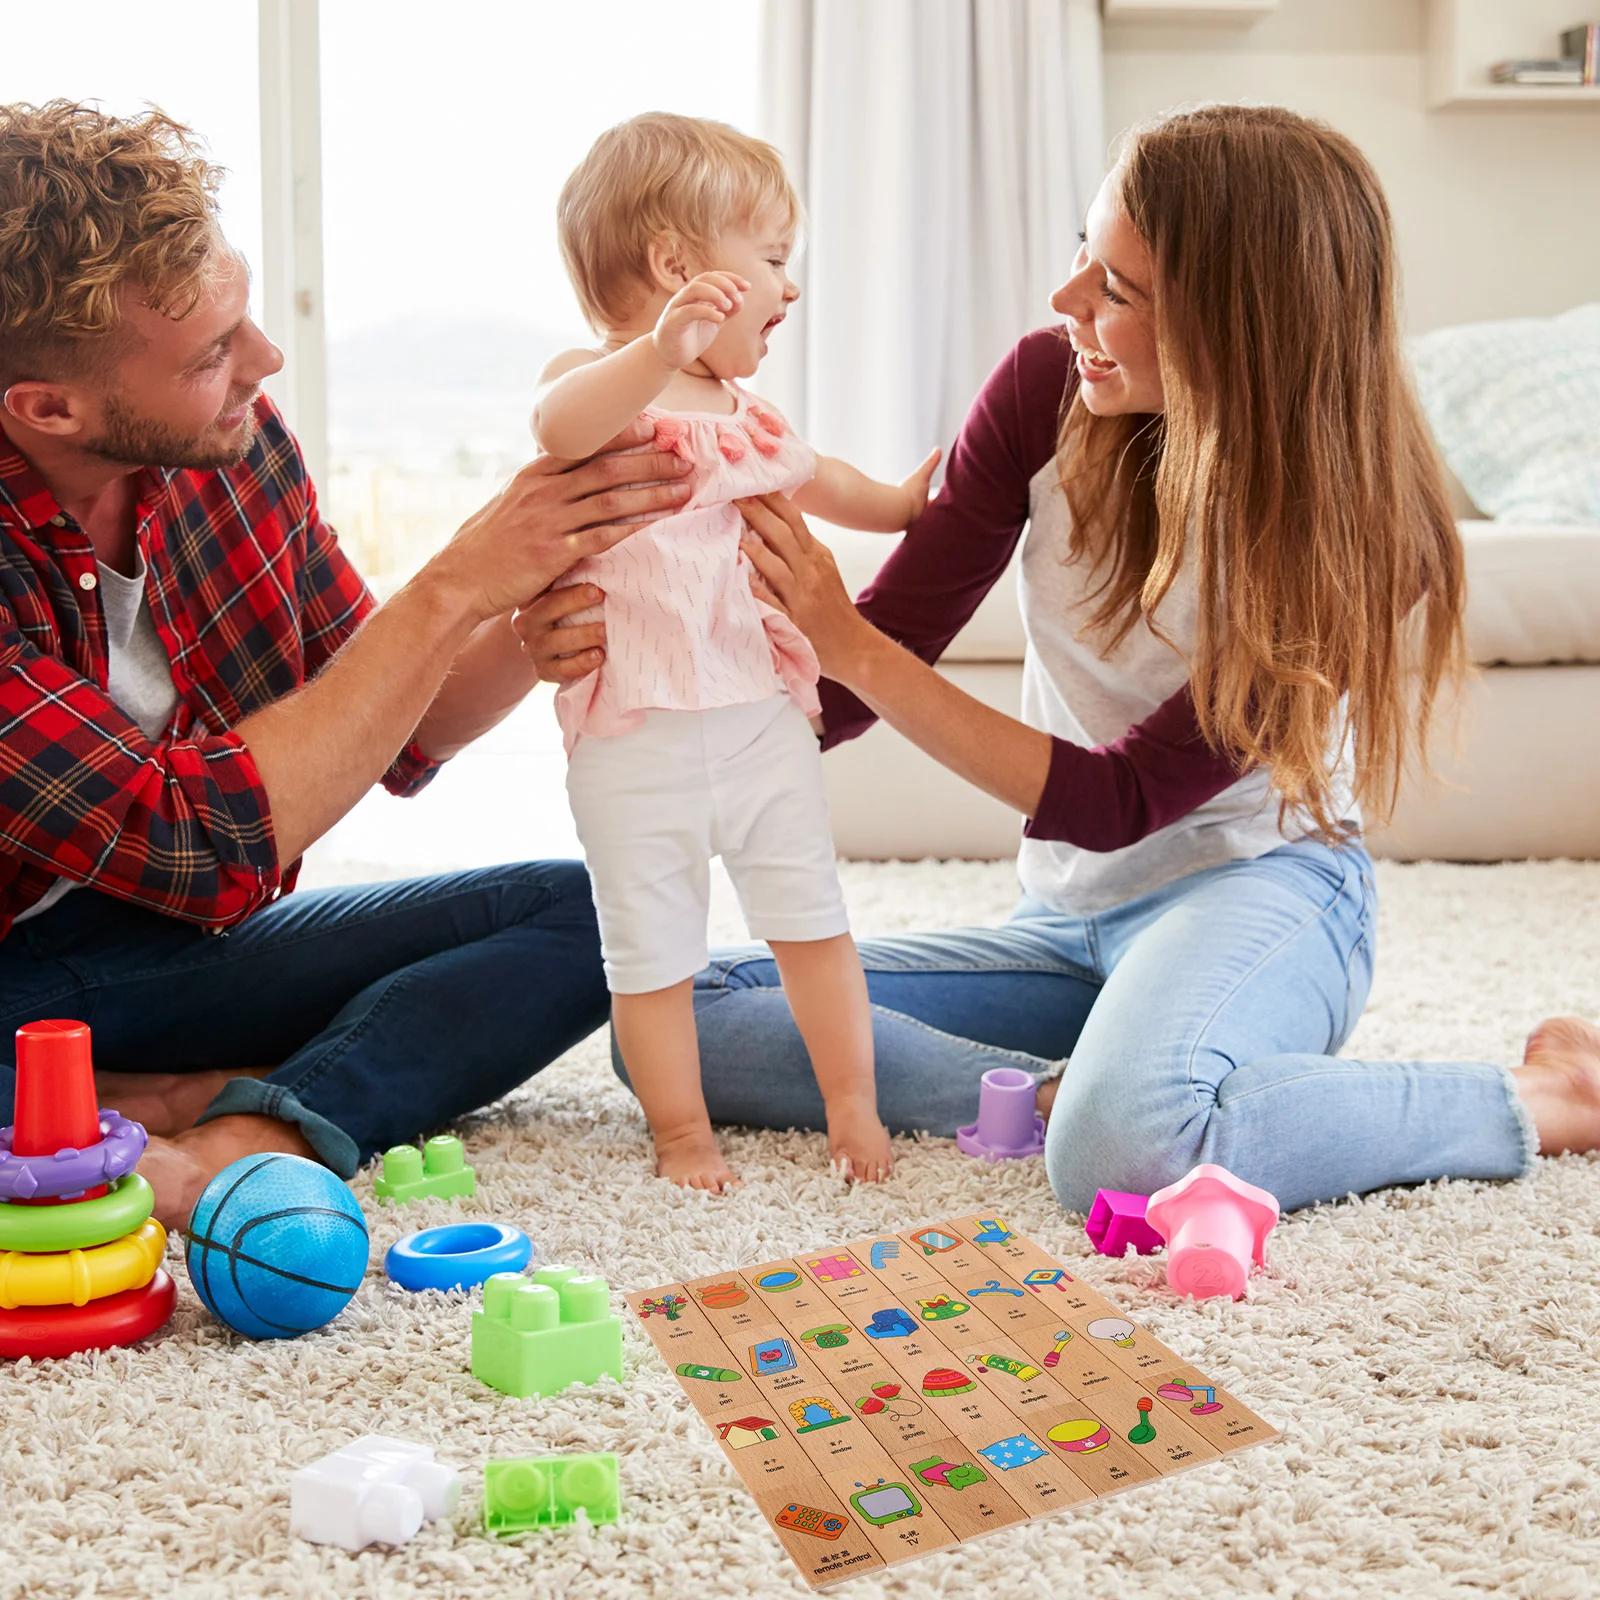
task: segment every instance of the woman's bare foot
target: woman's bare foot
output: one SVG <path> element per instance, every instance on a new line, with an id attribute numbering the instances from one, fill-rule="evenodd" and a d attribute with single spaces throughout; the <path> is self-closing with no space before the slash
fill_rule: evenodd
<path id="1" fill-rule="evenodd" d="M 229 1080 L 238 1077 L 265 1077 L 273 1068 L 225 1070 L 208 1070 L 189 1073 L 136 1073 L 96 1072 L 95 1080 L 98 1103 L 140 1123 L 152 1137 L 170 1137 L 193 1127 L 196 1120 Z"/>
<path id="2" fill-rule="evenodd" d="M 171 1231 L 184 1228 L 201 1192 L 218 1171 L 245 1155 L 279 1152 L 317 1159 L 315 1152 L 295 1126 L 271 1117 L 243 1114 L 223 1115 L 197 1128 L 191 1128 L 171 1137 L 151 1137 L 137 1168 L 155 1190 L 154 1216 Z"/>
<path id="3" fill-rule="evenodd" d="M 696 1129 L 666 1137 L 655 1137 L 656 1174 L 682 1186 L 700 1189 L 713 1193 L 722 1193 L 736 1185 L 739 1180 L 723 1159 L 709 1125 L 701 1129 Z"/>
<path id="4" fill-rule="evenodd" d="M 1600 1028 L 1584 1020 L 1567 1017 L 1545 1020 L 1534 1029 L 1527 1040 L 1523 1067 L 1513 1070 L 1519 1093 L 1532 1116 L 1539 1139 L 1540 1154 L 1551 1155 L 1570 1151 L 1582 1153 L 1600 1148 Z"/>
<path id="5" fill-rule="evenodd" d="M 894 1170 L 889 1135 L 879 1119 L 874 1098 L 836 1099 L 827 1105 L 827 1124 L 831 1163 L 847 1181 L 879 1182 L 888 1177 Z"/>

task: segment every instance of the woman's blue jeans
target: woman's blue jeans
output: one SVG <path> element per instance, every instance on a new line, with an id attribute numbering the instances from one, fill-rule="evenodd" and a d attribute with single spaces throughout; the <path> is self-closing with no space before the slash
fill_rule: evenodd
<path id="1" fill-rule="evenodd" d="M 13 1120 L 13 1031 L 25 1021 L 66 1016 L 91 1025 L 96 1067 L 121 1073 L 275 1067 L 265 1079 L 233 1078 L 200 1119 L 231 1113 L 266 1114 L 297 1125 L 324 1162 L 346 1178 L 375 1153 L 494 1101 L 606 1022 L 609 1010 L 588 878 L 580 862 L 512 864 L 413 880 L 297 892 L 267 906 L 221 936 L 90 890 L 77 890 L 0 942 L 0 1124 Z"/>
<path id="2" fill-rule="evenodd" d="M 879 1109 L 890 1129 L 947 1135 L 975 1119 L 981 1074 L 1002 1064 L 1062 1078 L 1047 1136 L 1046 1169 L 1055 1194 L 1067 1209 L 1084 1212 L 1100 1187 L 1148 1194 L 1203 1162 L 1215 1162 L 1276 1195 L 1285 1210 L 1390 1185 L 1443 1177 L 1509 1179 L 1526 1173 L 1538 1146 L 1508 1072 L 1488 1063 L 1373 1062 L 1336 1057 L 1366 1003 L 1373 967 L 1376 899 L 1370 857 L 1359 847 L 1336 850 L 1306 839 L 1252 860 L 1210 867 L 1094 917 L 1065 916 L 1025 901 L 1003 927 L 864 940 L 860 946 L 874 1012 Z M 765 947 L 721 952 L 695 983 L 705 1096 L 714 1121 L 767 1127 L 822 1128 L 824 1107 Z"/>

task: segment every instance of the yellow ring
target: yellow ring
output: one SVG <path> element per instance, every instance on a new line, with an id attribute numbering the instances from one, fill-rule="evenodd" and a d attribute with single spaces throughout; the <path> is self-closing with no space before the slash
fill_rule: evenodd
<path id="1" fill-rule="evenodd" d="M 85 1305 L 90 1301 L 148 1284 L 164 1255 L 167 1235 L 161 1224 L 152 1218 L 124 1237 L 91 1249 L 39 1254 L 11 1251 L 0 1252 L 0 1309 L 11 1310 L 26 1306 Z"/>

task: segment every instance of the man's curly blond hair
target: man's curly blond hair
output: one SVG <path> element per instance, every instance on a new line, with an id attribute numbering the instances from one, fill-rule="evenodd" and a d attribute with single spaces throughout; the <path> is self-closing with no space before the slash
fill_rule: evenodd
<path id="1" fill-rule="evenodd" d="M 720 232 L 771 216 L 781 226 L 793 230 L 803 221 L 802 205 L 776 149 L 723 123 L 668 113 L 646 113 L 605 131 L 567 180 L 558 201 L 558 241 L 581 311 L 596 332 L 605 332 L 625 322 L 650 287 L 649 247 L 669 234 L 700 254 L 711 251 Z"/>
<path id="2" fill-rule="evenodd" d="M 65 99 L 38 105 L 0 105 L 0 380 L 8 384 L 27 379 L 51 380 L 95 374 L 118 352 L 122 286 L 134 282 L 154 309 L 178 318 L 192 310 L 223 254 L 217 196 L 224 169 L 206 159 L 193 132 L 156 108 L 125 120 Z"/>

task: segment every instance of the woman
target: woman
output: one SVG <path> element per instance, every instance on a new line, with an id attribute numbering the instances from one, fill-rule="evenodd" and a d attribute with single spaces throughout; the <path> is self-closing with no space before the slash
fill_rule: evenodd
<path id="1" fill-rule="evenodd" d="M 992 1065 L 1023 1065 L 1054 1092 L 1045 1162 L 1057 1198 L 1083 1212 L 1100 1186 L 1146 1193 L 1211 1160 L 1274 1192 L 1285 1207 L 1438 1176 L 1509 1178 L 1526 1173 L 1534 1153 L 1600 1144 L 1600 1031 L 1570 1020 L 1542 1025 L 1516 1073 L 1485 1063 L 1379 1063 L 1335 1058 L 1365 1004 L 1372 971 L 1375 893 L 1360 820 L 1389 811 L 1407 760 L 1421 752 L 1437 691 L 1461 670 L 1462 553 L 1427 433 L 1404 376 L 1396 318 L 1390 217 L 1375 175 L 1357 149 L 1332 130 L 1279 109 L 1214 106 L 1176 115 L 1137 132 L 1091 208 L 1073 273 L 1051 302 L 1067 323 L 1024 338 L 988 381 L 953 448 L 944 488 L 854 608 L 828 555 L 785 501 L 750 504 L 748 553 L 773 593 L 812 640 L 826 673 L 825 743 L 855 736 L 880 715 L 937 759 L 1028 817 L 1019 865 L 1024 899 L 1005 928 L 865 941 L 861 952 L 875 1009 L 880 1113 L 891 1126 L 948 1133 L 974 1117 L 979 1076 Z M 717 1121 L 816 1128 L 823 1113 L 768 956 L 729 952 L 696 981 L 706 1100 Z M 982 706 L 929 667 L 1003 571 L 1025 526 L 1021 600 L 1028 634 L 1022 722 Z M 553 676 L 589 669 L 592 656 L 551 662 L 536 608 L 527 639 Z M 600 635 L 572 636 L 564 648 L 598 647 Z"/>

